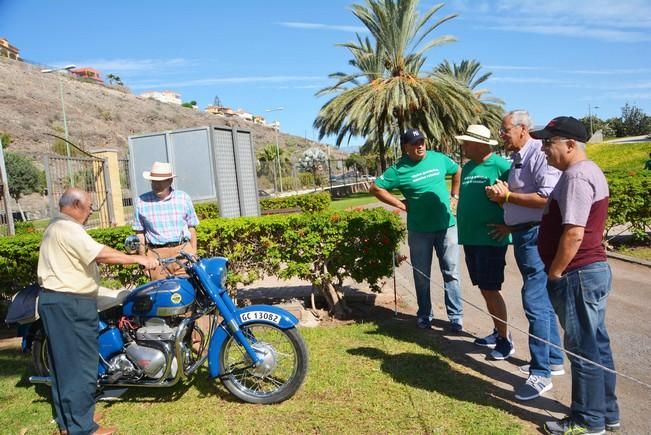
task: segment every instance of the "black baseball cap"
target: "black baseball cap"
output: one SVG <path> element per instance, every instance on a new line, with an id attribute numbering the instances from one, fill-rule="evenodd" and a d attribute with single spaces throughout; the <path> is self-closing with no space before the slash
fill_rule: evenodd
<path id="1" fill-rule="evenodd" d="M 531 131 L 530 134 L 534 139 L 548 139 L 554 137 L 560 137 L 568 139 L 573 139 L 582 142 L 586 142 L 588 139 L 588 134 L 586 129 L 582 122 L 573 117 L 561 116 L 553 119 L 541 130 Z"/>
<path id="2" fill-rule="evenodd" d="M 401 139 L 401 143 L 404 145 L 409 145 L 417 141 L 421 140 L 425 140 L 426 138 L 419 129 L 411 128 L 413 129 L 408 129 L 402 134 Z"/>

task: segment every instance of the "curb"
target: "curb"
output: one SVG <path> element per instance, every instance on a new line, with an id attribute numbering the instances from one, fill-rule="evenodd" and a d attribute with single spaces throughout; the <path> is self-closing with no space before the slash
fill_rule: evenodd
<path id="1" fill-rule="evenodd" d="M 608 257 L 617 259 L 623 261 L 640 265 L 648 267 L 651 267 L 651 261 L 649 261 L 629 256 L 608 251 L 606 251 L 606 253 Z"/>

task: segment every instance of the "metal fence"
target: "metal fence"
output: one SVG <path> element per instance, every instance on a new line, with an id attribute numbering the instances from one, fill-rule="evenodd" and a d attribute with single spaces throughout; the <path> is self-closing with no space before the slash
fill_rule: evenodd
<path id="1" fill-rule="evenodd" d="M 92 203 L 95 210 L 85 225 L 90 228 L 111 226 L 115 221 L 113 208 L 109 199 L 111 195 L 109 174 L 106 161 L 102 159 L 92 158 L 70 158 L 54 156 L 45 156 L 44 159 L 50 212 L 50 216 L 55 216 L 58 209 L 58 201 L 68 187 L 76 187 L 91 193 Z"/>
<path id="2" fill-rule="evenodd" d="M 285 161 L 279 169 L 276 161 L 259 161 L 257 174 L 261 197 L 274 193 L 296 192 L 329 188 L 343 185 L 352 184 L 373 180 L 380 169 L 376 168 L 357 167 L 353 165 L 346 165 L 346 159 L 331 159 L 317 162 L 310 168 L 306 168 L 298 161 Z"/>
<path id="3" fill-rule="evenodd" d="M 118 159 L 119 173 L 122 196 L 122 205 L 124 213 L 124 216 L 126 223 L 133 223 L 133 210 L 134 200 L 133 196 L 134 194 L 132 189 L 129 171 L 130 171 L 130 163 L 129 159 Z"/>

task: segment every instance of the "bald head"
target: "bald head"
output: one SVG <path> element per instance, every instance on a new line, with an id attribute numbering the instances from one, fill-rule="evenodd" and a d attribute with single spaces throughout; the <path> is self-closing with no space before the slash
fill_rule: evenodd
<path id="1" fill-rule="evenodd" d="M 64 207 L 74 206 L 75 202 L 84 200 L 88 195 L 88 193 L 80 189 L 76 188 L 68 188 L 61 197 L 59 201 L 59 208 L 62 212 Z"/>
<path id="2" fill-rule="evenodd" d="M 71 217 L 81 224 L 85 224 L 92 212 L 91 205 L 91 198 L 89 193 L 77 188 L 68 188 L 63 194 L 59 201 L 59 206 L 60 212 L 65 214 Z"/>

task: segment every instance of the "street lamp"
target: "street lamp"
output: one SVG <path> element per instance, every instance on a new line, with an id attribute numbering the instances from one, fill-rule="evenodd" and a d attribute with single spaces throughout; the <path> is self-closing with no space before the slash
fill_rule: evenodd
<path id="1" fill-rule="evenodd" d="M 276 144 L 277 162 L 279 178 L 280 191 L 283 192 L 282 175 L 281 163 L 280 160 L 279 151 L 278 132 L 280 128 L 280 123 L 276 120 Z M 271 109 L 265 109 L 265 112 L 269 112 L 280 111 L 284 110 L 284 106 Z"/>
<path id="2" fill-rule="evenodd" d="M 63 114 L 64 132 L 66 144 L 66 154 L 68 159 L 67 163 L 68 175 L 70 179 L 71 185 L 74 186 L 74 181 L 72 177 L 72 172 L 70 162 L 71 155 L 69 141 L 67 121 L 65 109 L 63 86 L 61 75 L 59 75 L 59 80 L 60 96 Z M 42 69 L 40 73 L 50 73 L 62 71 L 68 71 L 76 68 L 76 65 L 68 65 L 62 68 L 50 69 Z"/>
<path id="3" fill-rule="evenodd" d="M 592 108 L 596 110 L 597 109 L 599 109 L 599 106 L 591 106 L 589 102 L 588 107 L 589 111 L 590 129 L 590 137 L 592 137 L 593 133 L 593 122 L 591 110 Z"/>

